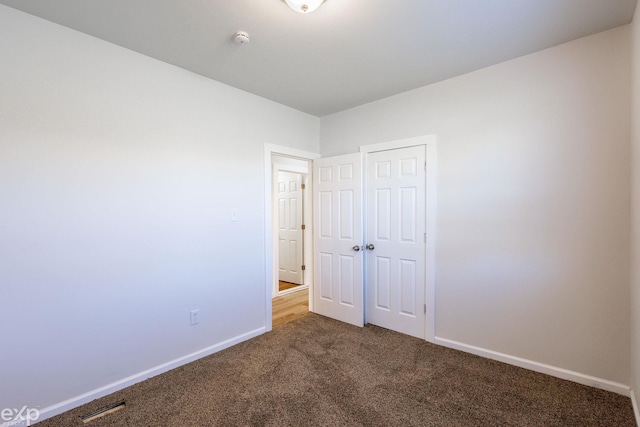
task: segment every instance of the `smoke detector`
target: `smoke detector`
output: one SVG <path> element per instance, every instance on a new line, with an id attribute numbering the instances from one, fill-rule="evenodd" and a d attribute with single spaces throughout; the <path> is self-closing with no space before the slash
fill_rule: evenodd
<path id="1" fill-rule="evenodd" d="M 249 37 L 248 33 L 247 33 L 243 31 L 239 31 L 237 32 L 236 32 L 233 38 L 236 43 L 241 45 L 248 44 L 250 40 Z"/>

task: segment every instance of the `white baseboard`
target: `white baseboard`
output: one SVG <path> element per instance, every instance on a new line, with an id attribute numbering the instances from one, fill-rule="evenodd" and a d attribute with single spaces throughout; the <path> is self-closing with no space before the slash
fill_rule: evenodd
<path id="1" fill-rule="evenodd" d="M 634 412 L 636 423 L 636 425 L 640 425 L 640 412 L 639 412 L 637 403 L 635 395 L 633 389 L 630 389 L 630 397 L 632 404 Z"/>
<path id="2" fill-rule="evenodd" d="M 274 297 L 284 296 L 301 291 L 306 289 L 310 289 L 308 284 L 306 285 L 301 285 L 291 288 L 281 291 Z"/>
<path id="3" fill-rule="evenodd" d="M 447 339 L 436 337 L 435 344 L 459 350 L 476 355 L 527 369 L 585 385 L 590 386 L 609 391 L 626 396 L 630 396 L 630 386 L 596 377 L 537 362 L 506 354 L 497 352 Z"/>
<path id="4" fill-rule="evenodd" d="M 262 334 L 266 332 L 266 328 L 262 327 L 203 349 L 149 369 L 83 394 L 45 408 L 40 411 L 40 416 L 38 422 L 67 411 L 76 407 L 115 392 L 142 381 L 217 352 Z"/>

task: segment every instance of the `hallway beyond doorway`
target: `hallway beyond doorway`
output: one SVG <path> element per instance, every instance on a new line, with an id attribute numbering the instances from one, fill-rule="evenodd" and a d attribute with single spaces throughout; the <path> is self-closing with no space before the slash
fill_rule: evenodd
<path id="1" fill-rule="evenodd" d="M 309 313 L 309 292 L 308 288 L 304 288 L 279 297 L 273 298 L 272 303 L 272 327 L 276 327 L 301 317 Z"/>

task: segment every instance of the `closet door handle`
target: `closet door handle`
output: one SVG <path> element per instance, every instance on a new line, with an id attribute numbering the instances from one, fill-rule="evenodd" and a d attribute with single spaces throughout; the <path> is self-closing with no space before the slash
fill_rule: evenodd
<path id="1" fill-rule="evenodd" d="M 374 250 L 375 248 L 374 244 L 367 244 L 366 247 L 367 250 Z"/>
<path id="2" fill-rule="evenodd" d="M 353 246 L 352 250 L 357 252 L 361 250 L 361 247 L 358 245 L 354 245 L 356 246 Z"/>

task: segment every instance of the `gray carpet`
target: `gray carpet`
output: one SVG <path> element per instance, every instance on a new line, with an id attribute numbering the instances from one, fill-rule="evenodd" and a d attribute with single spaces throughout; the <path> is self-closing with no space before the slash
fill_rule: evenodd
<path id="1" fill-rule="evenodd" d="M 127 408 L 86 424 L 93 426 L 329 426 L 635 426 L 630 398 L 434 345 L 421 340 L 372 326 L 358 328 L 310 313 L 269 333 L 143 382 L 37 424 L 37 426 L 81 426 L 80 416 L 125 399 Z"/>

